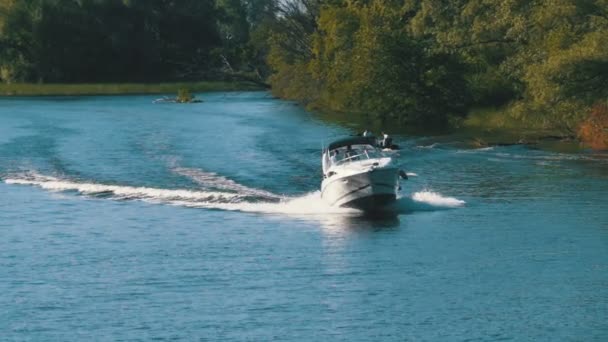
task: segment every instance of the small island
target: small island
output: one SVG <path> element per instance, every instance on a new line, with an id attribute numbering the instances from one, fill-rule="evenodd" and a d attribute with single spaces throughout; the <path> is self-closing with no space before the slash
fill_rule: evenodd
<path id="1" fill-rule="evenodd" d="M 197 99 L 196 99 L 194 95 L 187 89 L 179 89 L 176 99 L 177 104 L 178 103 L 200 103 L 204 101 Z"/>
<path id="2" fill-rule="evenodd" d="M 197 98 L 193 95 L 189 89 L 181 88 L 178 91 L 177 96 L 173 98 L 165 96 L 165 97 L 154 100 L 153 103 L 178 103 L 182 104 L 187 103 L 202 103 L 203 101 Z"/>

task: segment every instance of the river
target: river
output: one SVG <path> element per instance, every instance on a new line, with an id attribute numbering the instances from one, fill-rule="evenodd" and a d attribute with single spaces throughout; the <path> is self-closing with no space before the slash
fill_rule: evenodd
<path id="1" fill-rule="evenodd" d="M 199 94 L 205 103 L 187 105 L 153 104 L 154 96 L 0 98 L 0 329 L 3 340 L 169 340 L 434 341 L 483 340 L 608 341 L 608 154 L 588 151 L 568 154 L 520 146 L 472 148 L 455 139 L 395 135 L 395 142 L 403 148 L 394 157 L 411 178 L 403 183 L 396 213 L 371 217 L 325 205 L 319 197 L 321 147 L 333 139 L 356 133 L 355 129 L 327 122 L 291 103 L 275 99 L 265 92 Z"/>

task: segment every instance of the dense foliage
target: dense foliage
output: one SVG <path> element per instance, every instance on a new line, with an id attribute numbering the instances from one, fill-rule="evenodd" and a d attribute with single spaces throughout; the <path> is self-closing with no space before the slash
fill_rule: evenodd
<path id="1" fill-rule="evenodd" d="M 272 9 L 265 5 L 263 1 L 248 2 L 235 0 L 0 0 L 0 77 L 5 81 L 67 82 L 134 81 L 151 81 L 196 78 L 210 78 L 216 75 L 208 75 L 218 70 L 238 68 L 247 60 L 250 69 L 254 71 L 261 58 L 256 55 L 256 48 L 249 45 L 249 35 L 267 15 L 273 15 Z"/>
<path id="2" fill-rule="evenodd" d="M 595 107 L 605 105 L 608 98 L 608 0 L 202 0 L 0 0 L 0 78 L 6 82 L 79 82 L 208 79 L 236 74 L 272 84 L 274 93 L 322 110 L 367 114 L 401 123 L 431 125 L 460 124 L 470 111 L 506 118 L 539 128 L 558 130 L 572 136 Z"/>
<path id="3" fill-rule="evenodd" d="M 542 128 L 556 129 L 568 134 L 574 134 L 576 126 L 590 111 L 591 106 L 608 100 L 608 0 L 510 0 L 502 1 L 480 0 L 398 0 L 386 1 L 344 0 L 326 1 L 300 0 L 308 5 L 294 7 L 294 13 L 280 18 L 283 26 L 300 33 L 298 40 L 291 40 L 289 29 L 275 33 L 269 60 L 276 73 L 272 77 L 274 91 L 280 96 L 300 100 L 314 107 L 342 111 L 363 111 L 383 117 L 392 116 L 410 124 L 446 122 L 471 110 L 482 108 Z M 299 18 L 306 14 L 312 19 L 304 21 Z"/>

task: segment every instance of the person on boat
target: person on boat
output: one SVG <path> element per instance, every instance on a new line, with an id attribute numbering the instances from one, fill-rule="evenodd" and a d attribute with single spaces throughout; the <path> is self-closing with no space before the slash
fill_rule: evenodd
<path id="1" fill-rule="evenodd" d="M 370 131 L 366 129 L 363 133 L 362 136 L 365 137 L 373 137 L 373 133 Z"/>
<path id="2" fill-rule="evenodd" d="M 387 133 L 383 132 L 382 131 L 383 139 L 381 143 L 381 147 L 384 148 L 391 148 L 392 144 L 392 139 Z"/>
<path id="3" fill-rule="evenodd" d="M 339 155 L 338 157 L 339 151 L 337 150 L 333 152 L 332 153 L 330 159 L 331 164 L 335 164 L 338 160 Z"/>
<path id="4" fill-rule="evenodd" d="M 352 151 L 352 146 L 350 145 L 348 145 L 346 150 L 345 153 L 345 157 L 343 158 L 349 158 L 353 156 L 354 154 L 353 149 Z"/>
<path id="5" fill-rule="evenodd" d="M 348 145 L 345 153 L 345 157 L 343 158 L 350 160 L 350 161 L 359 160 L 358 151 L 354 149 L 353 150 L 351 145 Z"/>

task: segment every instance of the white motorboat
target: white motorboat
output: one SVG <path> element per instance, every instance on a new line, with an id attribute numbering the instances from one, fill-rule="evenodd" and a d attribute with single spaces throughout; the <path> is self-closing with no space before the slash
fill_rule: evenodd
<path id="1" fill-rule="evenodd" d="M 332 142 L 328 147 L 323 150 L 322 162 L 324 178 L 321 187 L 321 197 L 332 206 L 351 207 L 366 211 L 379 210 L 395 201 L 397 192 L 399 188 L 399 177 L 403 174 L 397 167 L 393 165 L 392 158 L 380 150 L 374 137 L 350 137 Z"/>

